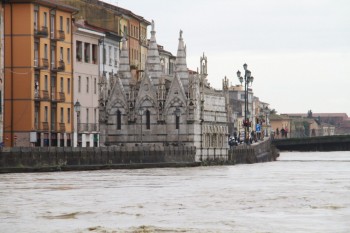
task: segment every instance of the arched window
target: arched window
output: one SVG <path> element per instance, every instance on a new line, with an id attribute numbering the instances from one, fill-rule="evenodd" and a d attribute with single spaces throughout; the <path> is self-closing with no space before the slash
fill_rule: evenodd
<path id="1" fill-rule="evenodd" d="M 117 130 L 121 130 L 121 111 L 119 110 L 117 110 Z"/>
<path id="2" fill-rule="evenodd" d="M 150 127 L 150 111 L 148 110 L 146 110 L 146 129 L 148 129 L 149 131 Z"/>
<path id="3" fill-rule="evenodd" d="M 175 121 L 176 124 L 176 129 L 179 129 L 180 118 L 181 117 L 176 115 L 175 118 L 176 123 Z"/>

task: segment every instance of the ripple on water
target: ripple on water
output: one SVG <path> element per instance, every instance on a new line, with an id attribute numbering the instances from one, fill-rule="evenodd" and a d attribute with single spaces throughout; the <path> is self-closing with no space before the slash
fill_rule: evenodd
<path id="1" fill-rule="evenodd" d="M 40 217 L 47 219 L 75 219 L 80 215 L 90 215 L 95 214 L 95 212 L 89 211 L 85 212 L 77 212 L 67 213 L 56 215 L 52 215 L 51 212 L 47 212 L 48 215 L 42 216 Z"/>
<path id="2" fill-rule="evenodd" d="M 196 229 L 190 228 L 167 228 L 148 225 L 143 225 L 136 227 L 132 227 L 124 229 L 119 229 L 121 228 L 115 229 L 106 227 L 98 226 L 89 227 L 89 228 L 82 230 L 78 230 L 77 233 L 89 232 L 100 233 L 152 233 L 176 233 L 187 232 L 196 233 L 203 232 L 203 230 Z M 208 230 L 210 231 L 204 230 L 208 233 L 212 232 L 216 232 Z"/>

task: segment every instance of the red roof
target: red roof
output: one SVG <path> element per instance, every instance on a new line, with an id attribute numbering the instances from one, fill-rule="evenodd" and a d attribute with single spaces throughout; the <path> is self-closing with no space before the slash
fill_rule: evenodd
<path id="1" fill-rule="evenodd" d="M 313 118 L 314 117 L 319 117 L 317 116 L 324 117 L 341 117 L 345 119 L 349 118 L 347 114 L 345 113 L 312 113 Z M 306 113 L 283 113 L 283 115 L 294 116 L 308 117 L 307 116 L 308 114 Z"/>

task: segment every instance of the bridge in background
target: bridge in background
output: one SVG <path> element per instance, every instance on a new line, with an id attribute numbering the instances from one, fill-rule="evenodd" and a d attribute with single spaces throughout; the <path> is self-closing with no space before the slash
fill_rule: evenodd
<path id="1" fill-rule="evenodd" d="M 272 144 L 276 146 L 279 150 L 284 151 L 350 151 L 350 135 L 335 135 L 333 136 L 312 137 L 300 138 L 276 139 L 272 141 Z"/>

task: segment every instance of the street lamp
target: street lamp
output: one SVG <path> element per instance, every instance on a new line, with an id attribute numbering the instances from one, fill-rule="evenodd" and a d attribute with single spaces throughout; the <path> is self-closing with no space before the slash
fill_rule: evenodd
<path id="1" fill-rule="evenodd" d="M 268 115 L 270 111 L 269 110 L 267 106 L 264 108 L 264 112 L 266 116 L 266 120 L 265 118 L 266 125 L 265 136 L 268 137 Z"/>
<path id="2" fill-rule="evenodd" d="M 174 113 L 176 117 L 176 129 L 178 129 L 178 146 L 180 145 L 179 143 L 179 139 L 180 123 L 180 118 L 181 112 L 179 108 L 177 106 L 174 112 Z"/>
<path id="3" fill-rule="evenodd" d="M 77 100 L 75 104 L 74 103 L 74 108 L 77 114 L 77 146 L 78 144 L 80 127 L 80 117 L 81 105 L 79 101 Z"/>
<path id="4" fill-rule="evenodd" d="M 251 123 L 247 114 L 248 112 L 248 88 L 249 84 L 251 85 L 254 79 L 252 75 L 251 77 L 251 73 L 247 68 L 247 64 L 244 64 L 243 67 L 245 71 L 244 77 L 241 76 L 241 73 L 238 69 L 237 74 L 237 76 L 241 84 L 241 86 L 244 81 L 245 87 L 245 91 L 244 89 L 245 95 L 245 108 L 244 110 L 245 114 L 245 118 L 243 122 L 243 124 L 245 128 L 245 140 L 248 145 L 249 143 L 249 128 L 251 124 Z"/>
<path id="5" fill-rule="evenodd" d="M 140 141 L 141 139 L 141 146 L 143 144 L 142 135 L 143 137 L 142 133 L 142 122 L 143 118 L 144 110 L 143 108 L 140 108 L 138 113 L 139 113 L 141 121 L 140 127 L 141 129 L 140 131 L 141 133 Z"/>

